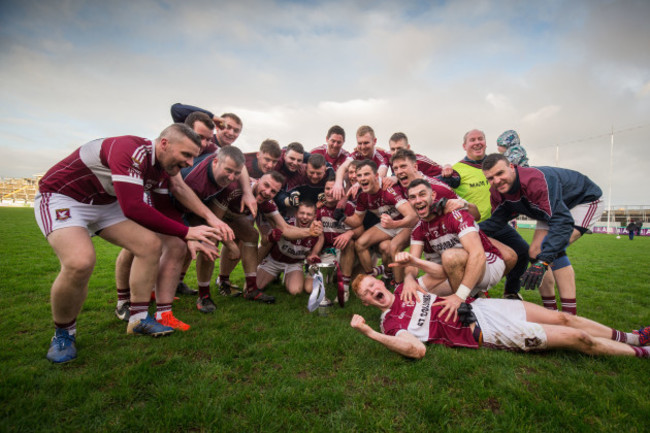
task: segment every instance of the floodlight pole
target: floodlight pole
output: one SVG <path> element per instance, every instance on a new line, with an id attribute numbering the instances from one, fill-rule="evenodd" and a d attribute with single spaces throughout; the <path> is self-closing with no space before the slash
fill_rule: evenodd
<path id="1" fill-rule="evenodd" d="M 556 158 L 555 164 L 556 162 L 556 167 L 559 167 L 559 144 L 556 144 Z"/>
<path id="2" fill-rule="evenodd" d="M 608 187 L 608 214 L 607 229 L 607 233 L 610 233 L 611 228 L 610 224 L 611 218 L 611 211 L 612 181 L 613 166 L 614 144 L 614 128 L 612 125 L 611 131 L 610 162 L 609 184 Z"/>

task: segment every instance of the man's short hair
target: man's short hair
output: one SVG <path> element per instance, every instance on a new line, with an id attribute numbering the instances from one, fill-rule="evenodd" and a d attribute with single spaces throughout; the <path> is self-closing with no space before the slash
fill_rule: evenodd
<path id="1" fill-rule="evenodd" d="M 219 117 L 224 118 L 229 118 L 236 122 L 240 127 L 242 130 L 243 128 L 243 124 L 241 118 L 238 116 L 236 114 L 227 112 L 228 113 L 224 113 Z"/>
<path id="2" fill-rule="evenodd" d="M 412 150 L 408 149 L 400 148 L 392 155 L 391 160 L 391 166 L 396 160 L 407 159 L 412 162 L 416 163 L 417 161 L 417 156 Z"/>
<path id="3" fill-rule="evenodd" d="M 327 178 L 325 183 L 331 182 L 335 182 L 336 180 L 336 175 L 334 173 L 330 173 Z"/>
<path id="4" fill-rule="evenodd" d="M 310 201 L 304 200 L 306 201 L 300 201 L 298 208 L 302 207 L 306 207 L 316 209 L 316 204 Z"/>
<path id="5" fill-rule="evenodd" d="M 183 123 L 174 123 L 163 130 L 159 135 L 158 140 L 165 138 L 171 142 L 181 141 L 184 138 L 188 138 L 201 149 L 201 138 L 192 128 L 187 125 Z"/>
<path id="6" fill-rule="evenodd" d="M 360 161 L 357 166 L 357 170 L 361 169 L 362 167 L 367 166 L 371 167 L 373 173 L 377 174 L 378 170 L 377 164 L 372 160 L 366 159 L 361 161 Z"/>
<path id="7" fill-rule="evenodd" d="M 427 180 L 423 178 L 419 178 L 414 180 L 408 185 L 407 190 L 407 194 L 410 189 L 411 189 L 416 187 L 420 185 L 425 185 L 426 189 L 432 190 L 432 188 L 428 180 Z"/>
<path id="8" fill-rule="evenodd" d="M 187 125 L 191 128 L 193 128 L 196 121 L 198 121 L 205 125 L 209 130 L 214 130 L 215 126 L 214 122 L 210 116 L 203 112 L 198 111 L 194 111 L 188 115 L 184 122 Z"/>
<path id="9" fill-rule="evenodd" d="M 275 170 L 272 170 L 264 175 L 270 175 L 272 179 L 282 185 L 284 185 L 286 178 L 284 175 L 279 172 Z"/>
<path id="10" fill-rule="evenodd" d="M 309 166 L 310 165 L 315 169 L 319 169 L 322 167 L 326 165 L 326 161 L 325 157 L 321 154 L 311 154 L 307 162 Z"/>
<path id="11" fill-rule="evenodd" d="M 237 147 L 233 146 L 225 146 L 219 149 L 217 157 L 218 159 L 223 161 L 226 158 L 230 158 L 238 167 L 244 165 L 245 161 L 245 157 L 241 150 Z"/>
<path id="12" fill-rule="evenodd" d="M 372 127 L 371 127 L 367 125 L 362 125 L 364 126 L 359 127 L 356 133 L 356 136 L 359 137 L 364 135 L 368 133 L 374 138 L 375 138 L 375 133 Z"/>
<path id="13" fill-rule="evenodd" d="M 408 140 L 407 135 L 401 132 L 396 132 L 390 137 L 389 141 L 396 142 L 403 140 L 408 144 Z"/>
<path id="14" fill-rule="evenodd" d="M 485 135 L 485 134 L 482 130 L 476 129 L 471 129 L 464 134 L 463 139 L 463 144 L 465 144 L 466 143 L 467 137 L 471 132 L 476 131 L 480 132 L 484 137 Z"/>
<path id="15" fill-rule="evenodd" d="M 289 144 L 288 143 L 286 150 L 288 151 L 287 152 L 291 150 L 292 151 L 303 154 L 304 152 L 304 148 L 302 144 L 298 142 L 293 142 Z"/>
<path id="16" fill-rule="evenodd" d="M 331 135 L 335 134 L 340 135 L 344 138 L 342 139 L 345 140 L 345 133 L 344 129 L 340 126 L 339 125 L 335 125 L 331 127 L 330 127 L 327 133 L 327 134 L 326 138 L 329 139 Z"/>
<path id="17" fill-rule="evenodd" d="M 486 157 L 482 164 L 482 170 L 489 170 L 493 168 L 499 161 L 504 161 L 509 166 L 510 162 L 507 157 L 502 154 L 498 153 L 492 153 Z"/>
<path id="18" fill-rule="evenodd" d="M 351 160 L 350 166 L 355 168 L 355 170 L 358 169 L 359 166 L 362 161 L 363 160 L 353 160 L 352 162 Z"/>
<path id="19" fill-rule="evenodd" d="M 281 155 L 281 149 L 279 144 L 276 140 L 270 139 L 266 139 L 261 143 L 259 151 L 262 153 L 270 154 L 269 155 L 274 158 L 279 158 Z"/>

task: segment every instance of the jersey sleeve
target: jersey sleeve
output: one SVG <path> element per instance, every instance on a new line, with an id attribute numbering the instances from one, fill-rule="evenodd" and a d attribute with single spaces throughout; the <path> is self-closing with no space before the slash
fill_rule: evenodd
<path id="1" fill-rule="evenodd" d="M 143 188 L 137 184 L 122 182 L 115 182 L 114 185 L 117 198 L 123 212 L 126 217 L 147 228 L 155 232 L 178 237 L 183 238 L 187 235 L 189 229 L 183 224 L 168 217 L 157 209 L 146 204 L 143 200 Z M 159 200 L 157 205 L 167 209 L 172 205 L 163 204 L 162 194 L 156 193 L 152 193 L 152 200 Z M 166 200 L 169 201 L 169 195 Z"/>
<path id="2" fill-rule="evenodd" d="M 423 223 L 419 222 L 418 223 L 414 228 L 411 233 L 410 243 L 412 244 L 416 244 L 423 245 L 424 243 L 424 234 L 422 224 Z"/>

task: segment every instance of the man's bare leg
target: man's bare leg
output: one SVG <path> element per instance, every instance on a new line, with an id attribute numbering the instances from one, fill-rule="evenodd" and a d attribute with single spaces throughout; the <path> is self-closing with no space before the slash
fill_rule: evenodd
<path id="1" fill-rule="evenodd" d="M 85 227 L 68 227 L 54 231 L 46 238 L 56 254 L 60 262 L 61 269 L 51 288 L 51 309 L 54 322 L 59 325 L 69 324 L 75 321 L 87 296 L 89 280 L 95 266 L 95 251 L 90 237 Z"/>
<path id="2" fill-rule="evenodd" d="M 297 295 L 303 292 L 304 286 L 304 275 L 302 271 L 292 271 L 285 275 L 285 285 L 288 292 L 292 295 Z"/>
<path id="3" fill-rule="evenodd" d="M 359 261 L 365 272 L 368 273 L 372 272 L 372 258 L 369 249 L 374 245 L 378 244 L 383 241 L 390 240 L 390 236 L 376 227 L 372 227 L 357 239 L 355 243 L 355 247 Z"/>

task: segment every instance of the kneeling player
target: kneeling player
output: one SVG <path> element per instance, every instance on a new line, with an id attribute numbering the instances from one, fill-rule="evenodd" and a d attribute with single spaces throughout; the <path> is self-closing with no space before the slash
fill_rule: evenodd
<path id="1" fill-rule="evenodd" d="M 303 270 L 303 263 L 306 258 L 308 262 L 319 262 L 318 256 L 323 245 L 324 239 L 322 232 L 317 236 L 311 236 L 295 240 L 289 240 L 281 230 L 274 229 L 269 236 L 269 240 L 274 243 L 269 254 L 260 264 L 257 271 L 257 284 L 260 289 L 264 288 L 280 274 L 284 271 L 284 280 L 287 291 L 293 295 L 297 295 L 304 290 L 310 294 L 312 286 L 306 286 Z M 316 214 L 316 206 L 308 202 L 301 202 L 299 206 L 295 217 L 289 220 L 289 224 L 299 228 L 307 229 L 314 223 Z"/>
<path id="2" fill-rule="evenodd" d="M 407 357 L 420 359 L 426 354 L 426 347 L 424 343 L 441 344 L 452 347 L 478 348 L 482 346 L 497 349 L 526 352 L 557 348 L 573 350 L 593 355 L 632 356 L 650 358 L 650 325 L 636 333 L 625 333 L 585 318 L 552 311 L 528 302 L 514 302 L 503 299 L 477 299 L 466 305 L 465 312 L 460 318 L 455 317 L 451 320 L 445 319 L 443 302 L 433 294 L 424 294 L 418 302 L 401 299 L 402 285 L 397 287 L 393 295 L 382 282 L 370 276 L 358 276 L 352 284 L 352 288 L 364 304 L 376 307 L 382 311 L 381 322 L 381 333 L 373 330 L 360 315 L 354 315 L 350 325 L 368 337 L 379 342 L 391 350 Z"/>

